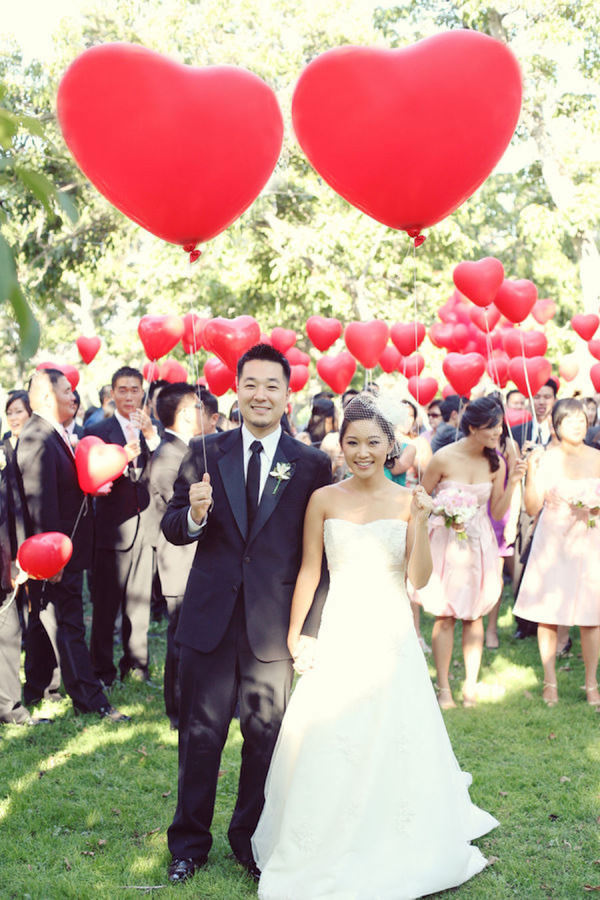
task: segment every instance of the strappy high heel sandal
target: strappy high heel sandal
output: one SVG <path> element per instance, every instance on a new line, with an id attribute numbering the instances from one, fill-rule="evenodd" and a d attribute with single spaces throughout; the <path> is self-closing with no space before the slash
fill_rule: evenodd
<path id="1" fill-rule="evenodd" d="M 547 698 L 542 695 L 542 698 L 547 707 L 553 707 L 557 705 L 558 701 L 558 696 L 551 698 Z M 543 684 L 543 689 L 548 688 L 552 688 L 557 690 L 557 684 L 544 681 Z"/>
<path id="2" fill-rule="evenodd" d="M 588 705 L 593 707 L 600 711 L 600 697 L 594 700 L 589 700 L 589 694 L 594 691 L 598 692 L 598 684 L 589 687 L 583 686 L 582 688 L 585 692 Z"/>
<path id="3" fill-rule="evenodd" d="M 452 696 L 451 689 L 449 688 L 438 688 L 438 702 L 441 709 L 446 709 L 455 708 L 456 704 Z"/>

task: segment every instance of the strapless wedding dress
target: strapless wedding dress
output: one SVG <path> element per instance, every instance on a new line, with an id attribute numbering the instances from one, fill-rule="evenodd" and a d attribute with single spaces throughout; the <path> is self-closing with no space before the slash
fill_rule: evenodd
<path id="1" fill-rule="evenodd" d="M 471 776 L 461 771 L 454 756 L 415 631 L 405 584 L 406 523 L 399 520 L 378 520 L 362 525 L 339 519 L 327 519 L 324 536 L 331 581 L 319 635 L 317 666 L 300 679 L 285 715 L 267 779 L 265 807 L 251 844 L 261 873 L 258 893 L 260 900 L 397 900 L 415 898 L 460 884 L 483 869 L 487 860 L 470 842 L 499 824 L 491 815 L 472 804 L 468 792 Z"/>

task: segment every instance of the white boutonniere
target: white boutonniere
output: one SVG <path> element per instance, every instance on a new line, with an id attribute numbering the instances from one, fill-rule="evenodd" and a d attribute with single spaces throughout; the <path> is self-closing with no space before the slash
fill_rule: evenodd
<path id="1" fill-rule="evenodd" d="M 4 449 L 0 449 L 0 471 L 4 470 L 7 464 L 7 461 Z"/>
<path id="2" fill-rule="evenodd" d="M 282 481 L 290 479 L 292 474 L 291 465 L 288 463 L 279 462 L 270 473 L 270 476 L 278 480 L 273 490 L 273 494 L 276 494 Z"/>

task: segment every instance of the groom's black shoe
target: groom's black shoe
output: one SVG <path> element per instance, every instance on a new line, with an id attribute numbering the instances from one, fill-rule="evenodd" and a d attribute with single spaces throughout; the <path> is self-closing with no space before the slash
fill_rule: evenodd
<path id="1" fill-rule="evenodd" d="M 242 857 L 234 852 L 233 855 L 237 862 L 245 869 L 248 874 L 254 881 L 258 882 L 261 876 L 261 872 L 256 863 L 252 855 L 248 857 Z"/>
<path id="2" fill-rule="evenodd" d="M 198 859 L 173 857 L 172 861 L 168 868 L 168 880 L 172 883 L 179 883 L 187 880 L 193 876 L 198 869 L 206 865 L 207 857 Z"/>

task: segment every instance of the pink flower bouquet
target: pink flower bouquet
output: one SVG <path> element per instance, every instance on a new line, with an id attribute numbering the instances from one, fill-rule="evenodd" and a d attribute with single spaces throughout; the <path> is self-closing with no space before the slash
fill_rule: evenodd
<path id="1" fill-rule="evenodd" d="M 477 500 L 473 495 L 455 488 L 456 489 L 443 489 L 438 492 L 433 499 L 434 504 L 432 514 L 442 517 L 446 528 L 453 528 L 459 541 L 467 539 L 466 525 L 475 514 L 478 507 Z"/>

